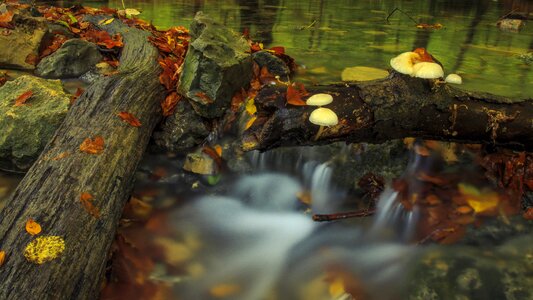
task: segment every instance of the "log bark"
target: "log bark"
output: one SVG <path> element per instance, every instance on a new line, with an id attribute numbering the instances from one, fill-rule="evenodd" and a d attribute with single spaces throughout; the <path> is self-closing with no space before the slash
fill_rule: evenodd
<path id="1" fill-rule="evenodd" d="M 102 78 L 90 86 L 73 105 L 64 121 L 37 161 L 27 173 L 0 214 L 0 249 L 7 252 L 6 262 L 0 268 L 0 299 L 96 299 L 99 293 L 109 251 L 123 208 L 131 189 L 134 173 L 147 145 L 153 129 L 161 117 L 160 104 L 166 93 L 157 78 L 161 71 L 157 61 L 158 52 L 147 40 L 149 33 L 125 25 L 118 19 L 107 25 L 96 25 L 103 17 L 88 17 L 92 23 L 112 34 L 121 33 L 125 47 L 121 51 L 119 74 Z M 65 241 L 65 250 L 59 258 L 40 265 L 29 262 L 23 255 L 26 245 L 36 238 L 25 232 L 25 223 L 31 217 L 42 226 L 42 235 L 61 236 Z M 102 136 L 105 142 L 105 149 L 100 155 L 94 155 L 81 152 L 79 148 L 84 139 Z M 95 199 L 93 203 L 101 212 L 100 217 L 94 217 L 86 211 L 80 201 L 80 195 L 85 192 L 92 194 Z M 143 123 L 139 128 L 131 127 L 116 115 L 123 111 L 131 112 Z"/>
<path id="2" fill-rule="evenodd" d="M 307 106 L 294 106 L 286 104 L 286 87 L 267 87 L 262 89 L 255 98 L 255 104 L 258 110 L 257 119 L 251 127 L 243 133 L 243 142 L 242 146 L 244 150 L 265 150 L 280 146 L 311 145 L 325 144 L 337 141 L 378 143 L 393 139 L 412 137 L 469 143 L 489 143 L 522 150 L 533 151 L 533 101 L 529 99 L 511 99 L 490 94 L 467 92 L 445 83 L 415 78 L 394 72 L 386 79 L 366 82 L 313 87 L 308 89 L 309 94 L 326 93 L 333 95 L 334 101 L 325 107 L 332 109 L 338 115 L 339 124 L 325 129 L 319 138 L 315 140 L 316 134 L 320 127 L 309 122 L 309 115 L 317 107 Z"/>

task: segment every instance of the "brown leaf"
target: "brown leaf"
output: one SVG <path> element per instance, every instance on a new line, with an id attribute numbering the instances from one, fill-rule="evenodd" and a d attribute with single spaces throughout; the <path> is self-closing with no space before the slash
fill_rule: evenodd
<path id="1" fill-rule="evenodd" d="M 198 92 L 194 95 L 197 97 L 201 99 L 206 103 L 210 104 L 214 102 L 206 93 L 202 92 Z"/>
<path id="2" fill-rule="evenodd" d="M 180 101 L 181 97 L 177 92 L 171 92 L 165 99 L 161 104 L 163 115 L 164 117 L 172 115 L 177 104 Z"/>
<path id="3" fill-rule="evenodd" d="M 6 256 L 6 255 L 5 251 L 0 250 L 0 267 L 4 264 Z"/>
<path id="4" fill-rule="evenodd" d="M 36 235 L 40 233 L 41 231 L 41 227 L 36 221 L 31 218 L 26 222 L 25 228 L 27 232 L 31 235 Z"/>
<path id="5" fill-rule="evenodd" d="M 12 21 L 14 14 L 14 13 L 10 11 L 6 11 L 5 13 L 1 14 L 0 15 L 0 27 L 5 28 L 12 28 L 14 27 L 10 24 L 8 24 Z"/>
<path id="6" fill-rule="evenodd" d="M 51 159 L 55 161 L 56 161 L 64 158 L 69 156 L 70 155 L 69 152 L 63 152 L 61 153 L 55 157 L 53 158 Z"/>
<path id="7" fill-rule="evenodd" d="M 95 218 L 99 218 L 100 216 L 100 210 L 93 204 L 94 198 L 90 193 L 85 192 L 83 193 L 82 193 L 80 197 L 80 201 L 85 210 L 91 215 Z"/>
<path id="8" fill-rule="evenodd" d="M 25 105 L 27 100 L 33 96 L 33 92 L 30 90 L 29 90 L 18 96 L 15 102 L 14 106 L 20 106 Z"/>
<path id="9" fill-rule="evenodd" d="M 104 149 L 104 139 L 100 136 L 96 136 L 93 140 L 90 138 L 86 138 L 82 143 L 79 148 L 80 148 L 80 151 L 90 154 L 100 154 Z"/>
<path id="10" fill-rule="evenodd" d="M 306 102 L 301 99 L 301 96 L 300 91 L 291 85 L 290 84 L 287 88 L 286 97 L 287 103 L 292 105 L 299 106 L 305 106 L 306 104 Z"/>
<path id="11" fill-rule="evenodd" d="M 34 66 L 37 65 L 38 61 L 39 61 L 39 57 L 35 54 L 33 53 L 31 53 L 26 56 L 25 61 L 27 63 Z"/>
<path id="12" fill-rule="evenodd" d="M 142 125 L 140 121 L 132 114 L 128 112 L 120 112 L 118 115 L 121 119 L 129 124 L 134 127 L 139 127 Z"/>

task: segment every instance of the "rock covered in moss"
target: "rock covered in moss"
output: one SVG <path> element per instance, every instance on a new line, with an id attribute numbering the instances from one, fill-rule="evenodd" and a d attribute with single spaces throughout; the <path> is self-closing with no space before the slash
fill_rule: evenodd
<path id="1" fill-rule="evenodd" d="M 247 41 L 229 29 L 199 12 L 195 17 L 190 27 L 191 40 L 181 74 L 178 89 L 180 93 L 190 99 L 193 106 L 197 113 L 204 117 L 210 118 L 221 117 L 230 104 L 233 95 L 243 87 L 249 84 L 252 76 L 252 59 L 249 53 L 250 49 Z"/>
<path id="2" fill-rule="evenodd" d="M 75 78 L 84 74 L 95 67 L 103 58 L 95 44 L 79 39 L 72 39 L 67 41 L 55 52 L 41 60 L 37 66 L 35 73 L 41 77 L 50 78 Z"/>
<path id="3" fill-rule="evenodd" d="M 63 89 L 60 80 L 48 80 L 32 76 L 25 75 L 7 83 L 0 88 L 0 130 L 0 168 L 11 170 L 27 170 L 39 155 L 44 147 L 52 137 L 66 115 L 70 101 L 70 96 Z M 18 97 L 29 91 L 33 93 L 24 105 L 15 106 L 15 102 Z"/>

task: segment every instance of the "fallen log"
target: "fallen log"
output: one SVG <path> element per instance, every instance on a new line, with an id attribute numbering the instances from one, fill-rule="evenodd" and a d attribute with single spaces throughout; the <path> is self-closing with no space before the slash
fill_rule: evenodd
<path id="1" fill-rule="evenodd" d="M 157 61 L 158 51 L 148 41 L 149 32 L 129 27 L 117 19 L 110 23 L 98 24 L 104 17 L 87 16 L 90 22 L 109 33 L 122 35 L 124 44 L 120 59 L 119 73 L 99 79 L 86 90 L 70 109 L 64 121 L 37 161 L 28 172 L 15 191 L 0 214 L 0 249 L 7 253 L 4 265 L 0 267 L 0 299 L 96 299 L 100 290 L 110 247 L 125 203 L 129 195 L 136 167 L 142 157 L 154 127 L 161 119 L 160 102 L 165 98 L 165 92 L 158 79 L 161 70 Z M 40 236 L 59 236 L 65 240 L 65 250 L 58 258 L 42 264 L 32 263 L 23 255 L 27 244 L 36 238 L 25 232 L 25 224 L 31 217 L 43 227 Z M 87 138 L 93 138 L 101 136 L 104 142 L 103 152 L 99 154 L 89 154 L 80 151 L 80 145 Z M 124 111 L 134 114 L 143 124 L 139 127 L 132 127 L 116 115 Z M 80 202 L 81 193 L 90 193 L 94 198 L 92 212 Z M 100 213 L 95 213 L 95 206 Z"/>
<path id="2" fill-rule="evenodd" d="M 270 86 L 263 88 L 254 99 L 257 109 L 257 119 L 250 128 L 243 133 L 243 149 L 247 151 L 252 150 L 265 150 L 281 146 L 308 145 L 317 145 L 340 141 L 351 143 L 363 142 L 378 143 L 393 139 L 412 137 L 469 143 L 489 143 L 522 150 L 533 151 L 533 100 L 515 100 L 490 94 L 467 92 L 441 82 L 416 78 L 393 72 L 387 79 L 365 82 L 312 87 L 308 89 L 310 94 L 323 93 L 331 94 L 335 100 L 325 107 L 332 109 L 337 115 L 339 120 L 338 124 L 325 129 L 316 140 L 319 126 L 309 123 L 309 116 L 316 107 L 286 105 L 286 87 Z"/>

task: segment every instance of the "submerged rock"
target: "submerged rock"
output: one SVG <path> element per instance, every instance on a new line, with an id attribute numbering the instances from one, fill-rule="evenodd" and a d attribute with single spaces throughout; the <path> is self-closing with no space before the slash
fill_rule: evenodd
<path id="1" fill-rule="evenodd" d="M 206 154 L 202 153 L 189 153 L 186 158 L 184 164 L 183 169 L 197 174 L 206 175 L 213 175 L 217 173 L 217 166 L 215 161 L 211 157 Z"/>
<path id="2" fill-rule="evenodd" d="M 25 75 L 8 82 L 0 88 L 0 144 L 0 168 L 9 170 L 22 171 L 27 170 L 39 155 L 44 147 L 52 137 L 66 115 L 70 101 L 70 95 L 64 92 L 60 80 L 47 80 L 32 76 Z M 17 97 L 31 90 L 32 95 L 23 106 L 14 106 Z"/>
<path id="3" fill-rule="evenodd" d="M 15 29 L 2 29 L 2 34 L 0 34 L 0 68 L 5 68 L 29 70 L 33 70 L 38 56 L 39 49 L 47 31 L 47 26 L 41 19 L 28 17 L 21 15 L 15 15 L 13 19 Z"/>
<path id="4" fill-rule="evenodd" d="M 186 150 L 201 144 L 209 134 L 209 131 L 203 122 L 202 118 L 195 113 L 188 101 L 182 100 L 176 106 L 175 112 L 172 116 L 167 117 L 159 129 L 153 135 L 156 149 L 172 152 L 178 152 Z"/>
<path id="5" fill-rule="evenodd" d="M 65 42 L 57 51 L 41 60 L 37 67 L 36 72 L 37 75 L 47 78 L 72 78 L 79 77 L 95 67 L 103 58 L 95 44 L 79 39 L 72 39 Z"/>
<path id="6" fill-rule="evenodd" d="M 191 40 L 182 71 L 178 88 L 180 93 L 190 99 L 193 106 L 197 113 L 204 117 L 213 118 L 222 116 L 229 105 L 234 94 L 244 86 L 248 85 L 252 76 L 252 60 L 248 43 L 241 37 L 229 29 L 207 17 L 199 11 L 195 17 L 190 28 Z"/>

